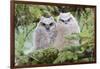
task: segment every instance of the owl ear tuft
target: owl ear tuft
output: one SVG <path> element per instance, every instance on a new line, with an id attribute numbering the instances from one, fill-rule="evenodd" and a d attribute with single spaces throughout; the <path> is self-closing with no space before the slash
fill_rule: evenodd
<path id="1" fill-rule="evenodd" d="M 55 20 L 54 19 L 51 15 L 50 18 L 51 20 Z"/>
<path id="2" fill-rule="evenodd" d="M 44 19 L 44 16 L 41 16 L 40 20 Z"/>

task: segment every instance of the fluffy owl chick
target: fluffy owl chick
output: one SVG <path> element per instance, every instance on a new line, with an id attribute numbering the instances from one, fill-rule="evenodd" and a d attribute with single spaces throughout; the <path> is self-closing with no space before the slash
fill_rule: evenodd
<path id="1" fill-rule="evenodd" d="M 55 31 L 56 25 L 56 24 L 53 17 L 52 16 L 48 17 L 46 17 L 42 16 L 40 19 L 40 20 L 36 28 L 34 34 L 35 32 L 35 44 L 36 50 L 41 49 L 47 48 L 52 46 L 53 43 L 57 34 L 56 33 L 56 29 Z"/>
<path id="2" fill-rule="evenodd" d="M 69 12 L 67 13 L 60 13 L 60 15 L 58 17 L 57 32 L 57 36 L 55 40 L 54 47 L 59 48 L 57 49 L 61 49 L 65 47 L 66 46 L 78 46 L 79 44 L 79 40 L 72 39 L 74 40 L 72 40 L 64 38 L 67 37 L 73 34 L 74 33 L 80 33 L 80 29 L 77 21 L 75 18 L 76 17 L 72 17 L 74 16 Z"/>

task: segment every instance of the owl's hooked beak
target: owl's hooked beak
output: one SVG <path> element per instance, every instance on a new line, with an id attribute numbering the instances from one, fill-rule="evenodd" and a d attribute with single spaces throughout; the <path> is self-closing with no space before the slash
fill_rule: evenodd
<path id="1" fill-rule="evenodd" d="M 48 27 L 46 27 L 46 31 L 49 32 L 50 30 L 50 28 Z"/>
<path id="2" fill-rule="evenodd" d="M 49 28 L 46 28 L 46 30 L 49 30 Z"/>
<path id="3" fill-rule="evenodd" d="M 49 33 L 50 29 L 49 25 L 45 25 L 46 32 L 47 30 Z"/>
<path id="4" fill-rule="evenodd" d="M 64 23 L 67 24 L 67 22 Z"/>

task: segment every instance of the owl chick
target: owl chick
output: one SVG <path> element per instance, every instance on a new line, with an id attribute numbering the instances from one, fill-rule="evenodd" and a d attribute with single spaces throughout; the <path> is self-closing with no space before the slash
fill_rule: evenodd
<path id="1" fill-rule="evenodd" d="M 66 39 L 65 36 L 68 37 L 68 36 L 73 34 L 76 33 L 80 33 L 80 29 L 77 21 L 73 15 L 69 12 L 67 13 L 60 13 L 58 17 L 57 24 L 57 28 L 56 26 L 57 30 L 57 35 L 55 40 L 54 47 L 58 48 L 60 51 L 62 49 L 66 46 L 78 46 L 79 44 L 79 39 L 75 40 L 76 39 L 70 40 L 71 39 Z"/>
<path id="2" fill-rule="evenodd" d="M 35 32 L 35 44 L 36 50 L 41 49 L 47 48 L 52 46 L 53 43 L 57 34 L 56 33 L 56 29 L 55 31 L 56 26 L 56 22 L 55 22 L 53 17 L 52 16 L 48 17 L 46 17 L 42 16 L 40 19 L 40 20 L 36 28 L 34 34 Z"/>
<path id="3" fill-rule="evenodd" d="M 39 23 L 38 23 L 36 28 L 34 28 L 36 29 L 31 32 L 33 33 L 29 35 L 30 39 L 29 37 L 30 40 L 29 40 L 24 43 L 24 47 L 23 51 L 24 49 L 24 54 L 27 55 L 31 53 L 36 50 L 44 49 L 50 47 L 52 47 L 52 45 L 54 41 L 57 34 L 55 29 L 56 27 L 56 22 L 55 22 L 53 17 L 51 16 L 47 17 L 41 16 Z"/>

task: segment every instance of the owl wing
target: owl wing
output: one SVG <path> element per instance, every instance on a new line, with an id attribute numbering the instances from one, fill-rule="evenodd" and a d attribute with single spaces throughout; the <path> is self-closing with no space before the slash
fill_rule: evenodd
<path id="1" fill-rule="evenodd" d="M 35 40 L 35 45 L 36 49 L 38 49 L 42 46 L 40 45 L 41 41 L 41 29 L 36 29 L 35 32 L 35 38 L 34 36 Z"/>

